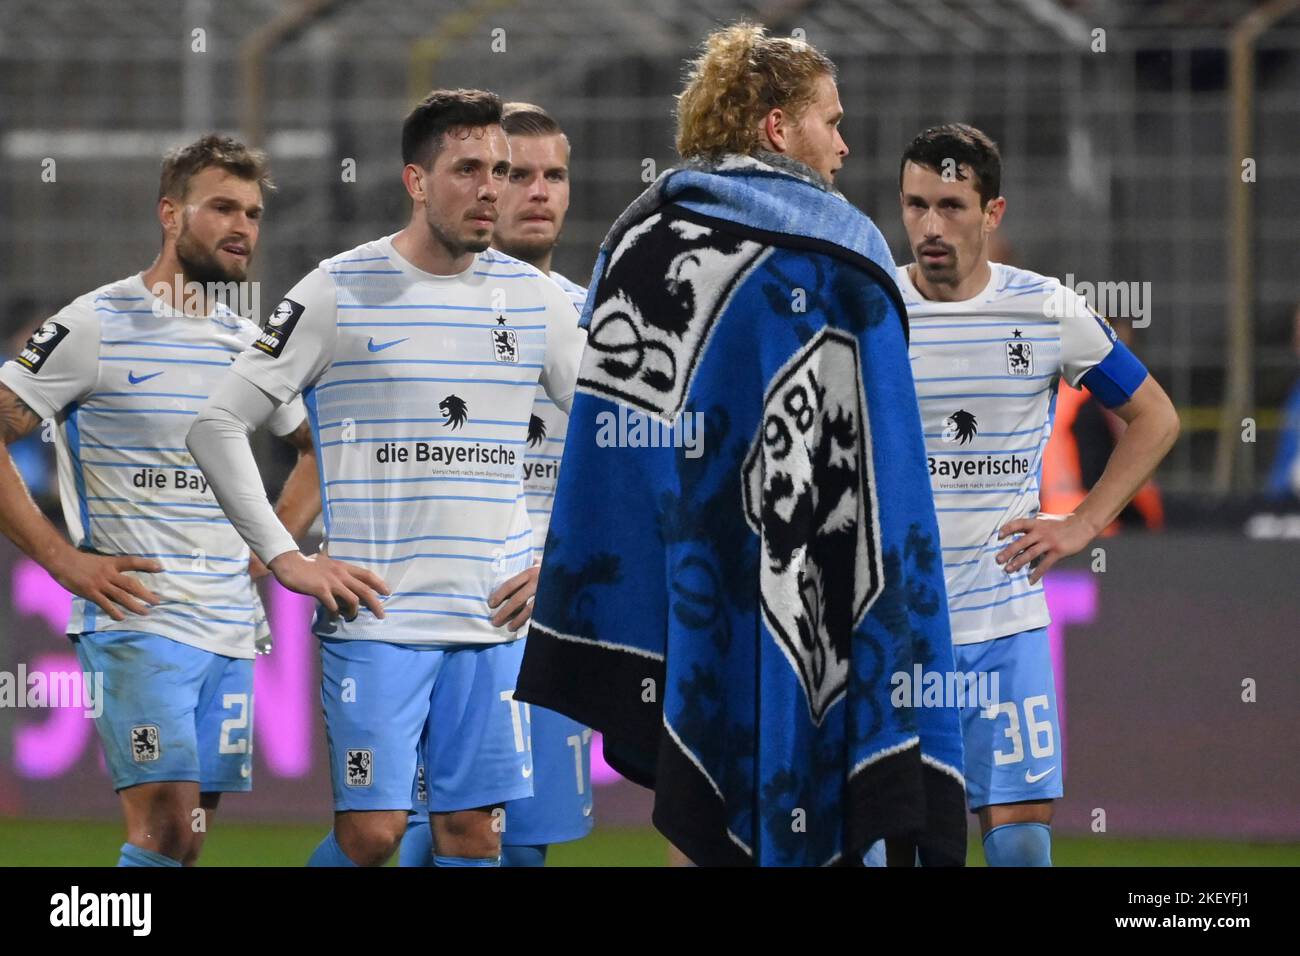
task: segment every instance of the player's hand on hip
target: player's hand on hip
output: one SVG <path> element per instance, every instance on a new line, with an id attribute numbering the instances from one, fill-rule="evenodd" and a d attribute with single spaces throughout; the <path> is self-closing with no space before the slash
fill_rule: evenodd
<path id="1" fill-rule="evenodd" d="M 534 566 L 510 578 L 493 591 L 488 600 L 489 608 L 497 611 L 492 618 L 492 624 L 497 627 L 506 626 L 513 632 L 518 631 L 530 618 L 533 608 L 533 600 L 536 593 L 540 564 Z"/>
<path id="2" fill-rule="evenodd" d="M 371 571 L 330 558 L 324 551 L 309 557 L 298 551 L 288 551 L 270 561 L 269 569 L 281 584 L 290 590 L 315 597 L 327 610 L 331 617 L 343 616 L 346 621 L 355 620 L 363 603 L 378 619 L 384 617 L 381 595 L 388 595 L 390 591 L 384 580 Z"/>
<path id="3" fill-rule="evenodd" d="M 132 571 L 157 572 L 162 571 L 162 565 L 156 560 L 132 556 L 117 556 L 99 555 L 70 548 L 66 554 L 61 556 L 53 575 L 59 584 L 69 591 L 96 604 L 116 622 L 127 619 L 123 609 L 135 615 L 148 615 L 148 605 L 157 605 L 161 599 L 138 580 L 124 572 Z"/>
<path id="4" fill-rule="evenodd" d="M 1039 514 L 1036 518 L 1017 519 L 1004 524 L 999 530 L 999 539 L 1020 534 L 996 555 L 995 559 L 1008 574 L 1016 572 L 1026 565 L 1031 565 L 1030 583 L 1035 585 L 1056 562 L 1080 551 L 1096 536 L 1096 531 L 1086 525 L 1084 521 L 1074 514 L 1066 515 Z"/>

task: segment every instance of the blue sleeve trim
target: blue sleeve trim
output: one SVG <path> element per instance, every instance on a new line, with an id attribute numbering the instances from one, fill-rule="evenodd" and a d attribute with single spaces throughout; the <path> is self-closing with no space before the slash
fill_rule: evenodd
<path id="1" fill-rule="evenodd" d="M 1106 408 L 1116 408 L 1128 402 L 1148 375 L 1146 367 L 1122 342 L 1116 341 L 1111 350 L 1101 361 L 1086 372 L 1080 381 Z"/>

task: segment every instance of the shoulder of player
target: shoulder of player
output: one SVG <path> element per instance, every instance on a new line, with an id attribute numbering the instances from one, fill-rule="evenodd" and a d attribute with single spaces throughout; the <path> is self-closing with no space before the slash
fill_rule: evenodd
<path id="1" fill-rule="evenodd" d="M 580 305 L 587 295 L 587 290 L 556 271 L 546 273 L 527 262 L 504 253 L 496 249 L 489 249 L 478 257 L 483 267 L 481 271 L 485 273 L 493 273 L 500 272 L 509 274 L 516 278 L 533 278 L 544 280 L 536 283 L 536 288 L 540 289 L 548 298 L 554 298 L 554 290 L 558 289 L 562 294 L 566 303 Z"/>
<path id="2" fill-rule="evenodd" d="M 1040 274 L 1031 270 L 1003 263 L 990 261 L 989 265 L 997 274 L 998 278 L 995 284 L 995 289 L 1002 289 L 1010 287 L 1020 288 L 1031 287 L 1045 283 L 1059 285 L 1060 281 L 1056 277 Z"/>
<path id="3" fill-rule="evenodd" d="M 571 309 L 573 304 L 568 289 L 551 274 L 544 273 L 531 264 L 494 249 L 490 249 L 479 255 L 476 271 L 484 274 L 490 279 L 492 274 L 508 275 L 513 279 L 529 279 L 527 285 L 543 298 L 547 306 L 556 307 L 563 303 L 564 308 Z"/>
<path id="4" fill-rule="evenodd" d="M 325 260 L 305 274 L 289 289 L 264 310 L 263 319 L 276 314 L 278 310 L 287 305 L 291 312 L 302 314 L 310 308 L 314 314 L 325 308 L 332 310 L 337 305 L 340 288 L 334 278 L 334 274 L 329 267 L 331 260 Z M 383 266 L 382 262 L 377 264 Z"/>
<path id="5" fill-rule="evenodd" d="M 129 312 L 148 307 L 148 302 L 141 302 L 139 292 L 129 284 L 129 280 L 121 280 L 88 292 L 70 301 L 45 319 L 42 325 L 51 322 L 60 324 L 71 332 L 86 333 L 101 336 L 106 319 L 111 320 L 114 315 L 126 316 Z"/>
<path id="6" fill-rule="evenodd" d="M 1043 275 L 1030 270 L 999 263 L 990 263 L 996 274 L 990 302 L 1005 303 L 1016 300 L 1024 300 L 1016 304 L 1036 309 L 1040 303 L 1050 300 L 1080 299 L 1079 295 L 1057 277 Z"/>
<path id="7" fill-rule="evenodd" d="M 385 248 L 385 239 L 390 237 L 380 237 L 320 261 L 317 268 L 328 277 L 338 274 L 366 272 L 394 269 L 389 250 Z"/>
<path id="8" fill-rule="evenodd" d="M 115 314 L 127 314 L 151 307 L 150 295 L 138 275 L 131 275 L 103 285 L 72 300 L 59 312 L 91 316 L 111 316 Z"/>
<path id="9" fill-rule="evenodd" d="M 548 276 L 563 289 L 572 295 L 585 296 L 587 293 L 587 289 L 581 286 L 562 274 L 556 271 L 552 271 Z"/>
<path id="10" fill-rule="evenodd" d="M 554 279 L 531 264 L 494 248 L 490 248 L 478 254 L 473 270 L 476 276 L 490 279 L 494 276 L 516 279 L 540 279 L 545 281 L 538 284 L 544 288 L 556 284 Z"/>
<path id="11" fill-rule="evenodd" d="M 578 285 L 559 273 L 552 271 L 548 277 L 559 286 L 576 309 L 581 313 L 587 298 L 588 290 Z"/>

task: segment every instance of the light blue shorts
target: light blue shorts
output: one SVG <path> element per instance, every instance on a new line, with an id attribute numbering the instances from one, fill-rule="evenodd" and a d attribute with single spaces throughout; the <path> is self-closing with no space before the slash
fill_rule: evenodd
<path id="1" fill-rule="evenodd" d="M 372 641 L 321 639 L 322 701 L 325 716 L 335 809 L 339 811 L 382 810 L 410 811 L 418 764 L 424 764 L 428 808 L 436 812 L 478 808 L 532 795 L 532 768 L 527 729 L 513 695 L 523 651 L 523 642 L 445 648 Z"/>
<path id="2" fill-rule="evenodd" d="M 963 726 L 968 807 L 973 810 L 983 806 L 1061 798 L 1063 794 L 1060 736 L 1055 685 L 1047 628 L 1042 628 L 979 643 L 953 646 L 956 669 L 967 674 L 987 672 L 991 698 L 996 687 L 996 701 L 991 708 L 971 701 L 961 708 Z"/>
<path id="3" fill-rule="evenodd" d="M 501 833 L 502 844 L 508 846 L 536 846 L 567 842 L 585 837 L 593 828 L 591 781 L 591 730 L 568 717 L 543 708 L 521 704 L 521 717 L 528 727 L 534 772 L 532 796 L 507 802 Z M 412 801 L 413 812 L 427 821 L 428 803 L 426 777 L 422 765 L 417 772 L 417 782 Z"/>
<path id="4" fill-rule="evenodd" d="M 86 632 L 73 638 L 80 664 L 85 673 L 103 673 L 104 708 L 96 723 L 115 790 L 161 781 L 197 781 L 201 792 L 244 792 L 252 788 L 253 659 L 229 658 L 157 635 L 128 631 Z"/>

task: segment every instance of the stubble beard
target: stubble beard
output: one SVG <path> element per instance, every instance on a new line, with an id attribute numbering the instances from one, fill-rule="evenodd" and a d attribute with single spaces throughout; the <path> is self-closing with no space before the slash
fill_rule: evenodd
<path id="1" fill-rule="evenodd" d="M 247 274 L 246 266 L 224 266 L 216 256 L 214 252 L 204 248 L 192 234 L 186 224 L 176 242 L 175 253 L 187 281 L 203 285 L 243 281 Z"/>
<path id="2" fill-rule="evenodd" d="M 480 253 L 488 249 L 492 240 L 492 229 L 485 238 L 465 239 L 454 233 L 447 223 L 436 216 L 431 205 L 426 204 L 426 222 L 432 239 L 445 250 L 451 259 L 456 259 L 468 253 Z"/>

